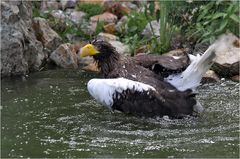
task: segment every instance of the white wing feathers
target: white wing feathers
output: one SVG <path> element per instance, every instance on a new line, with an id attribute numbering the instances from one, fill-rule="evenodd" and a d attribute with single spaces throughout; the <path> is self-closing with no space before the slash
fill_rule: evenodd
<path id="1" fill-rule="evenodd" d="M 108 107 L 110 110 L 112 106 L 114 101 L 113 100 L 114 95 L 117 93 L 121 93 L 126 90 L 128 89 L 133 90 L 139 92 L 151 90 L 155 90 L 152 86 L 139 82 L 130 80 L 123 78 L 117 78 L 115 79 L 92 79 L 89 81 L 87 86 L 88 90 L 92 97 L 94 97 L 98 102 L 107 107 Z"/>

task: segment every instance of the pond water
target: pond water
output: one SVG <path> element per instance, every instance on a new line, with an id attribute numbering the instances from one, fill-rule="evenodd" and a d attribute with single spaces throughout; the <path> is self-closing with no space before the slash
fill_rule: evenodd
<path id="1" fill-rule="evenodd" d="M 239 83 L 235 83 L 231 81 L 222 81 L 221 83 L 204 85 L 199 88 L 199 93 L 198 97 L 205 109 L 204 113 L 198 118 L 188 118 L 180 120 L 158 119 L 148 119 L 131 116 L 120 113 L 112 113 L 94 101 L 88 93 L 86 88 L 86 84 L 89 79 L 96 77 L 94 74 L 81 71 L 63 70 L 49 71 L 34 73 L 25 79 L 20 79 L 2 80 L 1 97 L 1 154 L 3 158 L 16 157 L 81 157 L 100 157 L 104 158 L 109 157 L 183 157 L 239 157 Z"/>

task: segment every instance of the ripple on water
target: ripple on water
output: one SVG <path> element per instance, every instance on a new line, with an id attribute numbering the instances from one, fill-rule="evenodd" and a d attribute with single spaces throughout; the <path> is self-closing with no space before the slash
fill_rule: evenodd
<path id="1" fill-rule="evenodd" d="M 190 117 L 180 120 L 171 120 L 167 118 L 140 118 L 119 113 L 112 113 L 94 101 L 87 92 L 86 88 L 86 84 L 89 79 L 93 77 L 80 72 L 60 72 L 58 76 L 51 73 L 47 73 L 48 78 L 39 79 L 39 75 L 35 80 L 33 77 L 23 83 L 19 81 L 11 83 L 3 83 L 3 87 L 2 116 L 2 157 L 100 157 L 104 158 L 109 157 L 198 157 L 238 157 L 239 151 L 239 83 L 235 83 L 230 81 L 224 81 L 220 84 L 209 84 L 201 86 L 198 91 L 199 93 L 197 97 L 205 109 L 203 114 L 197 118 Z M 79 76 L 84 76 L 79 80 Z"/>

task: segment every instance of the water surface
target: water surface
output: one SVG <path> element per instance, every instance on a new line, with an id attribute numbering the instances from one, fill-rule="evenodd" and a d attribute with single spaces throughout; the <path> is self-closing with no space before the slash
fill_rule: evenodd
<path id="1" fill-rule="evenodd" d="M 221 83 L 204 85 L 199 88 L 199 93 L 198 97 L 205 109 L 204 113 L 198 118 L 188 118 L 181 120 L 157 119 L 148 119 L 140 118 L 119 113 L 112 113 L 94 101 L 87 92 L 86 85 L 89 79 L 96 77 L 97 75 L 80 71 L 64 70 L 49 71 L 34 73 L 25 79 L 2 80 L 1 97 L 1 153 L 2 157 L 62 157 L 100 157 L 104 158 L 109 157 L 203 157 L 230 157 L 239 158 L 239 83 L 235 83 L 231 81 L 222 81 Z"/>

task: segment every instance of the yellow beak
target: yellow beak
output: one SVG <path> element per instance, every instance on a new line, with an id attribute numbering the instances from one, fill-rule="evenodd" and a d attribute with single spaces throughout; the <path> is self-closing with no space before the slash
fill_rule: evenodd
<path id="1" fill-rule="evenodd" d="M 100 53 L 92 44 L 89 44 L 85 45 L 85 46 L 81 48 L 80 52 L 80 56 L 81 58 L 84 57 L 89 56 L 93 56 L 99 53 Z"/>

